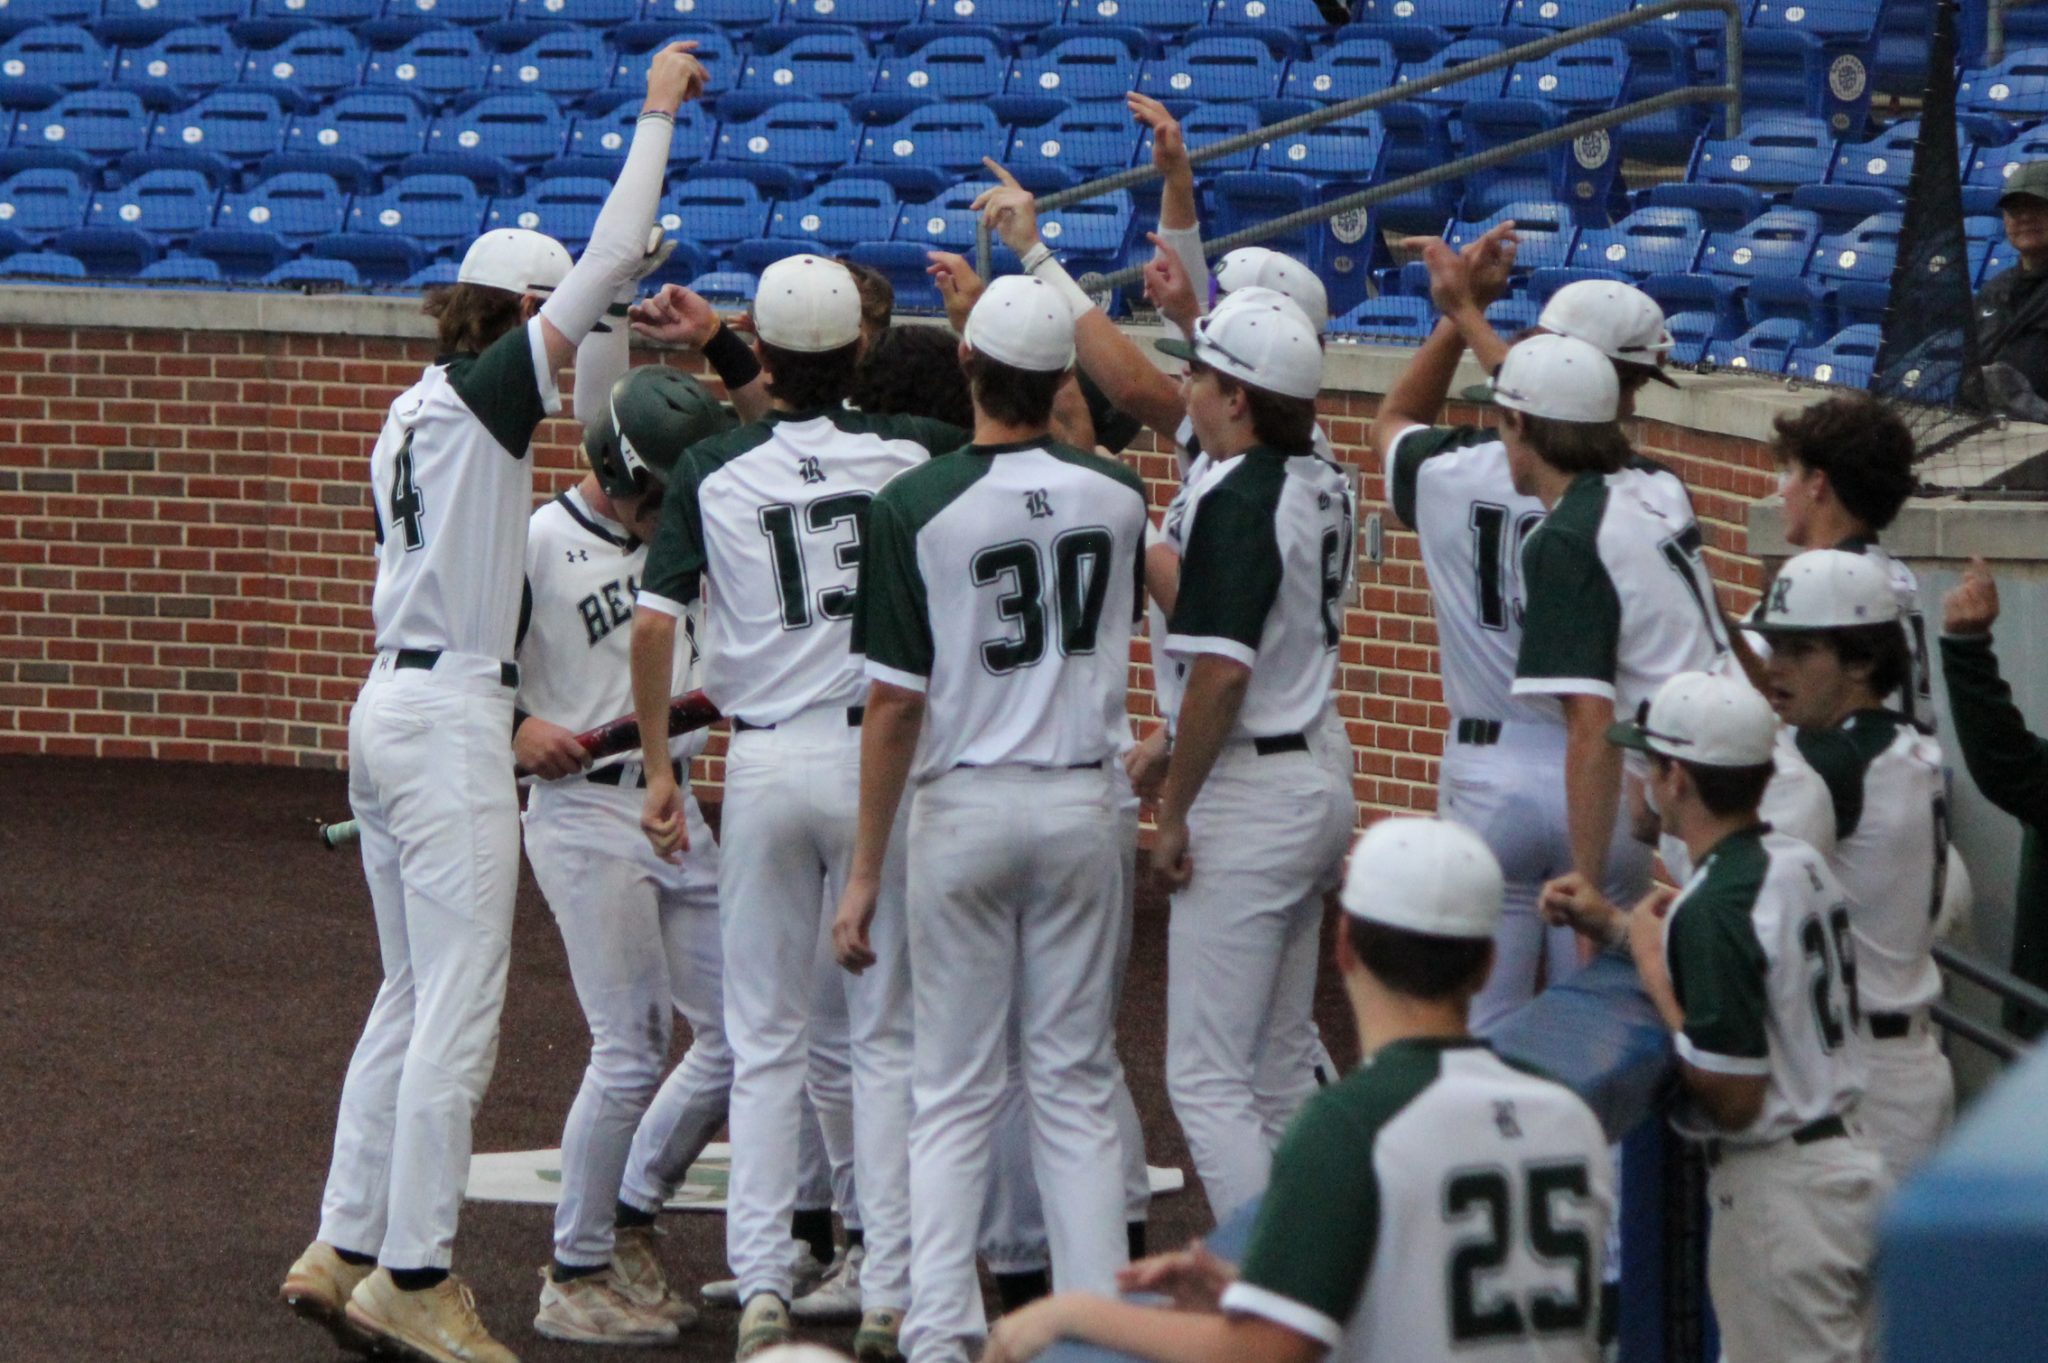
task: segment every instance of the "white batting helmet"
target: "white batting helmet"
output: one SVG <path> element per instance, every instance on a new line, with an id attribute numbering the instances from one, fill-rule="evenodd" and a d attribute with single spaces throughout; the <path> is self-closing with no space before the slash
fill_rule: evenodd
<path id="1" fill-rule="evenodd" d="M 513 293 L 546 295 L 564 279 L 574 262 L 563 244 L 541 232 L 518 228 L 495 229 L 477 238 L 467 250 L 458 271 L 458 282 L 502 289 Z"/>

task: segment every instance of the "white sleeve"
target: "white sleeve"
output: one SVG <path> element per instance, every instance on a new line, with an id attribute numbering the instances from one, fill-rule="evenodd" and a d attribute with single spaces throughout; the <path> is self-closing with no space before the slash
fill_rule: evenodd
<path id="1" fill-rule="evenodd" d="M 541 309 L 541 313 L 565 338 L 579 345 L 602 316 L 621 287 L 632 279 L 645 255 L 648 238 L 663 187 L 674 124 L 671 116 L 646 112 L 640 116 L 626 161 L 593 227 L 591 238 L 582 255 Z"/>
<path id="2" fill-rule="evenodd" d="M 630 363 L 630 330 L 628 321 L 615 307 L 608 312 L 605 320 L 582 339 L 577 348 L 574 379 L 574 415 L 579 424 L 587 426 L 608 408 L 611 388 L 628 370 Z M 637 281 L 621 286 L 618 297 L 620 301 L 630 301 L 629 291 L 637 291 Z"/>
<path id="3" fill-rule="evenodd" d="M 1161 243 L 1178 255 L 1191 282 L 1198 305 L 1206 307 L 1209 299 L 1211 286 L 1209 269 L 1203 251 L 1202 237 L 1199 225 L 1182 229 L 1168 229 L 1162 225 L 1156 230 Z M 1190 339 L 1182 332 L 1183 339 Z"/>

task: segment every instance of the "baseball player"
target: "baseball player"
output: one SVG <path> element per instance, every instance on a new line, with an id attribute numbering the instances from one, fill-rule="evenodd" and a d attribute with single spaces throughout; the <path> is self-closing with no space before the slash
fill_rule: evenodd
<path id="1" fill-rule="evenodd" d="M 1273 1148 L 1308 1090 L 1295 1041 L 1313 1031 L 1312 1002 L 1323 894 L 1336 886 L 1354 815 L 1348 768 L 1323 751 L 1332 729 L 1332 690 L 1345 594 L 1351 580 L 1356 509 L 1350 479 L 1311 449 L 1323 356 L 1314 328 L 1285 300 L 1238 294 L 1196 324 L 1194 342 L 1158 341 L 1161 350 L 1189 362 L 1186 406 L 1211 465 L 1163 530 L 1182 562 L 1164 650 L 1186 667 L 1173 725 L 1173 748 L 1160 794 L 1152 859 L 1174 891 L 1168 962 L 1168 1089 L 1214 1210 L 1225 1213 L 1264 1188 Z"/>
<path id="2" fill-rule="evenodd" d="M 773 412 L 689 451 L 673 476 L 639 596 L 634 628 L 635 699 L 644 735 L 655 735 L 666 704 L 676 622 L 709 578 L 704 691 L 733 723 L 726 772 L 719 883 L 728 1041 L 736 1058 L 730 1121 L 734 1156 L 727 1216 L 728 1259 L 741 1287 L 738 1358 L 789 1339 L 793 1273 L 789 1228 L 797 1181 L 797 1133 L 821 954 L 829 951 L 828 924 L 853 853 L 863 686 L 849 640 L 869 502 L 888 479 L 964 442 L 960 429 L 914 418 L 866 416 L 844 407 L 858 355 L 862 311 L 853 278 L 835 262 L 805 254 L 777 262 L 762 273 L 752 311 Z M 909 999 L 900 892 L 888 892 L 876 930 L 877 968 L 845 984 L 852 1029 L 856 1175 L 865 1242 L 858 1354 L 864 1359 L 891 1355 L 908 1290 Z M 642 823 L 658 853 L 672 856 L 688 843 L 679 783 L 650 765 Z"/>
<path id="3" fill-rule="evenodd" d="M 1770 699 L 1832 796 L 1835 839 L 1829 863 L 1852 899 L 1857 988 L 1870 1082 L 1858 1113 L 1895 1186 L 1925 1158 L 1948 1130 L 1954 1107 L 1953 1076 L 1928 1017 L 1928 1007 L 1941 993 L 1941 977 L 1931 954 L 1948 871 L 1949 820 L 1940 746 L 1885 702 L 1887 697 L 1911 693 L 1912 642 L 1900 622 L 1893 579 L 1884 563 L 1857 552 L 1823 549 L 1797 555 L 1779 571 L 1750 626 L 1770 639 Z"/>
<path id="4" fill-rule="evenodd" d="M 514 228 L 486 233 L 467 250 L 455 286 L 428 301 L 445 353 L 393 404 L 369 461 L 379 563 L 372 604 L 378 655 L 350 717 L 350 796 L 375 913 L 385 976 L 343 1086 L 319 1235 L 289 1270 L 280 1294 L 288 1305 L 342 1337 L 436 1359 L 506 1363 L 514 1357 L 482 1325 L 468 1287 L 449 1273 L 474 1111 L 493 1069 L 518 871 L 517 792 L 506 748 L 518 675 L 514 652 L 533 477 L 527 451 L 534 429 L 560 405 L 555 378 L 625 285 L 644 268 L 677 107 L 702 89 L 707 75 L 686 44 L 672 44 L 650 61 L 646 102 L 624 165 L 576 265 L 551 237 Z"/>
<path id="5" fill-rule="evenodd" d="M 990 284 L 971 314 L 961 352 L 976 402 L 973 445 L 896 479 L 874 500 L 857 604 L 857 637 L 871 681 L 861 759 L 859 839 L 833 932 L 841 963 L 871 970 L 879 953 L 869 943 L 890 844 L 908 840 L 917 1112 L 912 1124 L 913 1294 L 902 1345 L 913 1363 L 966 1363 L 986 1331 L 974 1258 L 1013 1024 L 1021 1037 L 1035 1166 L 1058 1283 L 1107 1291 L 1126 1259 L 1120 1139 L 1112 1112 L 1112 957 L 1122 906 L 1121 820 L 1111 771 L 1125 720 L 1130 630 L 1139 602 L 1146 504 L 1141 480 L 1122 465 L 1057 443 L 1048 435 L 1052 403 L 1074 362 L 1073 313 L 1043 282 L 1013 276 Z M 914 776 L 906 831 L 891 834 Z"/>
<path id="6" fill-rule="evenodd" d="M 1655 890 L 1628 913 L 1618 912 L 1577 872 L 1545 888 L 1545 907 L 1603 944 L 1629 943 L 1646 991 L 1671 1030 L 1689 1103 L 1675 1120 L 1681 1132 L 1704 1142 L 1712 1209 L 1707 1272 L 1727 1363 L 1860 1363 L 1866 1356 L 1869 1275 L 1877 1204 L 1889 1186 L 1880 1157 L 1865 1145 L 1851 1115 L 1865 1088 L 1864 1047 L 1859 1038 L 1858 959 L 1854 904 L 1819 852 L 1761 822 L 1757 807 L 1770 774 L 1776 720 L 1754 688 L 1735 678 L 1686 671 L 1664 682 L 1633 723 L 1614 725 L 1614 741 L 1648 755 L 1650 785 L 1669 828 L 1686 843 L 1697 869 L 1681 891 Z"/>
<path id="7" fill-rule="evenodd" d="M 590 474 L 533 514 L 527 542 L 527 624 L 516 655 L 521 671 L 514 753 L 537 777 L 525 819 L 526 852 L 563 936 L 572 976 L 592 1034 L 591 1060 L 565 1126 L 553 1262 L 544 1279 L 535 1329 L 548 1337 L 583 1342 L 637 1344 L 669 1342 L 696 1313 L 669 1290 L 653 1246 L 654 1214 L 687 1165 L 724 1124 L 732 1061 L 724 1041 L 717 908 L 717 849 L 691 796 L 684 807 L 697 836 L 681 866 L 654 857 L 637 825 L 644 779 L 638 761 L 624 758 L 590 769 L 573 735 L 629 710 L 632 603 L 669 469 L 685 447 L 733 425 L 718 404 L 688 376 L 663 366 L 642 367 L 605 392 L 597 386 L 614 370 L 592 364 L 576 378 Z M 692 1046 L 664 1084 L 672 1011 L 681 1011 L 691 1026 Z M 694 632 L 686 628 L 674 663 L 672 692 L 693 689 Z M 627 1203 L 623 1187 L 630 1164 L 642 1184 L 661 1184 L 649 1206 Z M 679 774 L 703 745 L 702 732 L 669 740 Z M 646 1121 L 658 1086 L 665 1091 L 662 1113 Z M 623 328 L 616 331 L 619 361 L 626 357 Z"/>
<path id="8" fill-rule="evenodd" d="M 1077 1294 L 1059 1296 L 997 1324 L 988 1358 L 994 1363 L 1024 1363 L 1061 1335 L 1164 1363 L 1309 1363 L 1326 1355 L 1347 1361 L 1445 1359 L 1589 1363 L 1598 1358 L 1598 1284 L 1616 1184 L 1604 1134 L 1589 1108 L 1567 1088 L 1503 1062 L 1465 1026 L 1468 1006 L 1488 967 L 1502 901 L 1502 874 L 1475 833 L 1451 822 L 1396 817 L 1378 822 L 1359 839 L 1346 880 L 1336 954 L 1368 1062 L 1310 1101 L 1279 1150 L 1241 1271 L 1197 1248 L 1135 1264 L 1122 1280 L 1127 1290 L 1169 1293 L 1176 1309 L 1163 1310 Z"/>

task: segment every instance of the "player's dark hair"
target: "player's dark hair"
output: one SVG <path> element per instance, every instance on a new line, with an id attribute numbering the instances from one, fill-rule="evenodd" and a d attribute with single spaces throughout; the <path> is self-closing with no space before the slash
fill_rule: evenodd
<path id="1" fill-rule="evenodd" d="M 973 401 L 966 376 L 957 361 L 958 338 L 948 329 L 940 326 L 910 325 L 889 328 L 876 337 L 864 351 L 855 375 L 851 398 L 860 411 L 877 414 L 900 414 L 933 418 L 970 430 L 973 424 Z"/>
<path id="2" fill-rule="evenodd" d="M 853 277 L 860 297 L 863 331 L 878 336 L 891 328 L 895 298 L 893 287 L 886 275 L 874 268 L 845 257 L 835 257 L 836 262 L 846 268 Z"/>
<path id="3" fill-rule="evenodd" d="M 962 364 L 976 408 L 994 421 L 1016 426 L 1043 427 L 1049 424 L 1056 394 L 1067 377 L 1067 370 L 1048 372 L 1026 370 L 998 361 L 979 351 L 971 350 Z"/>
<path id="4" fill-rule="evenodd" d="M 1904 688 L 1912 675 L 1911 653 L 1903 623 L 1883 622 L 1815 632 L 1808 636 L 1832 650 L 1844 669 L 1866 664 L 1870 667 L 1867 684 L 1876 695 L 1884 698 Z"/>
<path id="5" fill-rule="evenodd" d="M 1317 418 L 1315 400 L 1291 397 L 1256 387 L 1210 366 L 1197 364 L 1190 367 L 1213 375 L 1224 395 L 1244 392 L 1255 438 L 1260 445 L 1286 451 L 1305 451 L 1312 447 Z"/>
<path id="6" fill-rule="evenodd" d="M 436 322 L 442 353 L 478 354 L 520 323 L 523 295 L 487 285 L 459 283 L 427 289 L 421 311 Z"/>
<path id="7" fill-rule="evenodd" d="M 1523 439 L 1544 462 L 1562 473 L 1575 474 L 1589 472 L 1610 473 L 1624 468 L 1633 456 L 1633 450 L 1619 426 L 1610 422 L 1569 422 L 1517 412 Z"/>
<path id="8" fill-rule="evenodd" d="M 805 352 L 783 349 L 761 340 L 758 353 L 766 373 L 765 382 L 773 399 L 799 411 L 836 408 L 850 395 L 859 358 L 859 341 L 824 352 Z"/>
<path id="9" fill-rule="evenodd" d="M 1867 394 L 1838 396 L 1775 420 L 1772 447 L 1777 461 L 1824 472 L 1837 499 L 1850 514 L 1876 531 L 1889 526 L 1918 484 L 1912 468 L 1916 452 L 1912 434 L 1900 417 Z"/>
<path id="10" fill-rule="evenodd" d="M 1716 818 L 1728 818 L 1757 811 L 1776 765 L 1771 760 L 1756 766 L 1734 767 L 1710 766 L 1686 762 L 1653 752 L 1650 757 L 1661 772 L 1674 762 L 1683 767 L 1690 778 L 1703 806 Z"/>
<path id="11" fill-rule="evenodd" d="M 1484 983 L 1492 961 L 1492 941 L 1485 939 L 1456 938 L 1424 933 L 1374 922 L 1346 914 L 1345 923 L 1354 955 L 1381 984 L 1398 993 L 1423 1000 L 1439 1000 L 1476 992 Z"/>

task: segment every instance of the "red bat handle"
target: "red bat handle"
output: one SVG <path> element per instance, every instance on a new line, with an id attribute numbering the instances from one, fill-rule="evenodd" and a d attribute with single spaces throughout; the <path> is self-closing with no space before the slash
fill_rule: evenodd
<path id="1" fill-rule="evenodd" d="M 594 761 L 641 747 L 640 727 L 635 716 L 627 715 L 577 735 L 576 740 Z M 669 708 L 668 733 L 671 737 L 704 728 L 723 717 L 700 689 L 672 699 Z"/>

